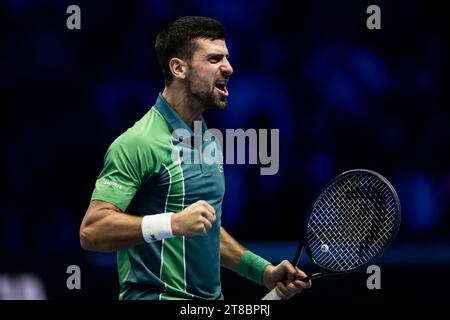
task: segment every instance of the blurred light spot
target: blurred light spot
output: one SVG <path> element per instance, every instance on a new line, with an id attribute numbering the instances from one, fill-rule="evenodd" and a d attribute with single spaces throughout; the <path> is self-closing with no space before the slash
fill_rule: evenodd
<path id="1" fill-rule="evenodd" d="M 99 253 L 95 252 L 89 252 L 88 254 L 88 258 L 89 264 L 95 267 L 106 268 L 113 268 L 117 267 L 117 256 L 115 252 L 103 252 Z"/>
<path id="2" fill-rule="evenodd" d="M 223 202 L 223 212 L 222 219 L 233 229 L 234 224 L 237 228 L 238 221 L 245 213 L 243 209 L 245 205 L 245 200 L 247 195 L 245 185 L 245 169 L 243 166 L 233 165 L 226 165 L 224 170 L 227 184 L 232 187 L 226 189 L 226 193 Z"/>
<path id="3" fill-rule="evenodd" d="M 262 52 L 263 54 L 257 55 L 259 65 L 266 70 L 263 72 L 271 72 L 276 74 L 278 70 L 282 68 L 285 63 L 285 60 L 287 55 L 286 51 L 280 42 L 280 40 L 274 39 L 268 39 L 262 43 L 259 43 L 256 52 Z M 270 61 L 270 63 L 266 62 Z"/>
<path id="4" fill-rule="evenodd" d="M 328 86 L 324 89 L 330 102 L 334 102 L 336 106 L 340 108 L 343 111 L 354 113 L 361 109 L 360 98 L 359 92 L 356 89 L 356 85 L 352 79 L 343 73 L 339 73 L 336 77 L 330 79 Z"/>
<path id="5" fill-rule="evenodd" d="M 17 9 L 18 8 L 23 7 L 29 1 L 25 0 L 7 0 L 7 5 L 11 8 Z"/>
<path id="6" fill-rule="evenodd" d="M 326 48 L 315 53 L 311 61 L 308 62 L 306 70 L 307 76 L 315 87 L 316 91 L 322 94 L 328 104 L 332 107 L 338 108 L 345 112 L 354 113 L 361 110 L 361 99 L 359 89 L 359 80 L 350 76 L 349 68 L 346 64 L 346 57 L 348 52 L 341 52 L 332 48 Z"/>
<path id="7" fill-rule="evenodd" d="M 33 30 L 22 42 L 20 50 L 23 51 L 19 57 L 21 62 L 18 66 L 25 74 L 34 76 L 40 80 L 48 78 L 63 76 L 67 75 L 71 69 L 73 57 L 71 51 L 69 50 L 63 34 L 54 34 L 47 30 Z"/>
<path id="8" fill-rule="evenodd" d="M 443 202 L 442 193 L 437 192 L 436 187 L 428 177 L 420 173 L 415 173 L 417 174 L 403 176 L 399 181 L 397 189 L 402 207 L 404 221 L 411 230 L 420 231 L 429 230 L 436 226 L 441 212 Z"/>
<path id="9" fill-rule="evenodd" d="M 387 83 L 388 79 L 385 68 L 378 56 L 372 51 L 367 49 L 358 48 L 349 52 L 348 57 L 348 62 L 352 69 L 352 73 L 357 77 L 358 82 L 362 83 L 366 86 L 377 91 L 379 91 L 385 88 Z"/>
<path id="10" fill-rule="evenodd" d="M 26 274 L 14 275 L 4 275 L 0 274 L 0 300 L 46 300 L 47 298 L 45 288 L 43 283 L 41 279 L 31 274 L 25 273 Z"/>
<path id="11" fill-rule="evenodd" d="M 436 206 L 433 197 L 432 185 L 430 183 L 424 176 L 419 176 L 415 178 L 413 186 L 413 194 L 414 198 L 413 205 L 414 206 L 413 215 L 415 224 L 419 227 L 426 228 L 430 228 L 435 221 L 436 215 Z"/>
<path id="12" fill-rule="evenodd" d="M 146 14 L 151 18 L 153 23 L 158 22 L 162 23 L 165 25 L 171 21 L 179 17 L 172 16 L 174 13 L 176 4 L 172 1 L 158 0 L 151 0 L 140 3 L 146 7 Z"/>
<path id="13" fill-rule="evenodd" d="M 113 84 L 103 84 L 95 89 L 95 91 L 93 94 L 94 100 L 92 105 L 96 107 L 102 119 L 102 124 L 108 126 L 112 127 L 116 125 L 121 116 L 119 108 L 119 101 L 120 97 L 119 95 L 121 91 L 116 88 Z"/>
<path id="14" fill-rule="evenodd" d="M 313 180 L 318 183 L 323 184 L 327 182 L 331 178 L 333 171 L 334 166 L 332 157 L 326 153 L 317 153 L 311 157 L 311 161 L 309 167 L 309 171 L 311 175 Z"/>
<path id="15" fill-rule="evenodd" d="M 259 29 L 265 15 L 270 9 L 269 0 L 251 0 L 245 1 L 237 0 L 219 1 L 195 0 L 196 6 L 202 13 L 201 15 L 209 16 L 219 20 L 222 23 L 228 28 L 235 27 L 244 27 L 244 30 L 248 30 L 249 27 L 257 27 Z"/>
<path id="16" fill-rule="evenodd" d="M 266 115 L 270 114 L 270 125 L 268 129 L 280 128 L 280 140 L 289 146 L 292 138 L 292 133 L 295 129 L 294 120 L 292 113 L 293 107 L 291 103 L 288 99 L 289 95 L 285 85 L 276 78 L 269 78 L 265 75 L 257 74 L 240 74 L 239 77 L 231 80 L 229 86 L 230 95 L 228 111 L 221 113 L 221 125 L 226 128 L 243 128 L 245 131 L 249 125 L 255 125 L 252 121 L 255 115 L 261 114 Z"/>

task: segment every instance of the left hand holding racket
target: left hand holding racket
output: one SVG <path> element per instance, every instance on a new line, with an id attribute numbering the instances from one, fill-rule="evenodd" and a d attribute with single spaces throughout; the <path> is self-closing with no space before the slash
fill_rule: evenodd
<path id="1" fill-rule="evenodd" d="M 300 292 L 304 289 L 311 287 L 311 281 L 302 281 L 302 279 L 307 277 L 305 273 L 297 267 L 294 267 L 289 261 L 285 260 L 276 266 L 270 265 L 266 268 L 264 275 L 263 281 L 265 286 L 269 289 L 275 289 L 279 296 L 283 299 L 288 299 Z"/>

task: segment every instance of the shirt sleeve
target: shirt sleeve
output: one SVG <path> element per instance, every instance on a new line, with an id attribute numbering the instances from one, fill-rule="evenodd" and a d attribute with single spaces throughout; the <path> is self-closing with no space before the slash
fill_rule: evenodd
<path id="1" fill-rule="evenodd" d="M 127 143 L 122 140 L 116 140 L 110 146 L 104 158 L 104 163 L 103 168 L 95 184 L 95 188 L 92 195 L 91 200 L 99 200 L 111 203 L 119 208 L 124 212 L 130 203 L 143 182 L 154 172 L 155 166 L 155 162 L 149 153 L 144 152 L 143 148 L 135 143 Z"/>

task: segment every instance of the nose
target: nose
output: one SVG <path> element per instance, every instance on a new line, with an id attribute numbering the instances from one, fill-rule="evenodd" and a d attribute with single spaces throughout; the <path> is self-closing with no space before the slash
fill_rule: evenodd
<path id="1" fill-rule="evenodd" d="M 221 70 L 222 74 L 223 74 L 228 77 L 232 75 L 233 73 L 233 69 L 228 59 L 224 58 L 221 66 Z"/>

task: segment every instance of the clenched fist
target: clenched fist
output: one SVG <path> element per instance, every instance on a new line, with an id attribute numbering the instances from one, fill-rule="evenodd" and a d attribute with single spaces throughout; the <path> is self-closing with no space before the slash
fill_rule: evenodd
<path id="1" fill-rule="evenodd" d="M 216 214 L 215 209 L 204 200 L 200 200 L 189 206 L 180 212 L 172 215 L 171 220 L 172 234 L 179 236 L 187 236 L 206 235 L 209 229 L 211 229 L 212 225 L 216 218 Z"/>

